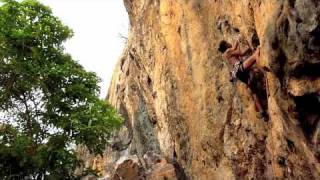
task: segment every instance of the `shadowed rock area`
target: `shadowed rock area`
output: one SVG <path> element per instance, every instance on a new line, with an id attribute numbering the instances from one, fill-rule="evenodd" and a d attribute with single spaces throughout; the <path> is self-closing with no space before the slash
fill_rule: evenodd
<path id="1" fill-rule="evenodd" d="M 107 151 L 104 163 L 104 172 L 109 172 L 117 160 L 122 156 L 135 155 L 141 159 L 149 151 L 157 153 L 164 157 L 175 161 L 184 175 L 180 179 L 206 180 L 221 179 L 320 179 L 319 151 L 317 144 L 320 114 L 319 98 L 320 82 L 320 2 L 316 0 L 123 0 L 129 14 L 131 27 L 126 48 L 116 67 L 107 99 L 122 113 L 126 120 L 126 125 L 116 137 L 115 148 Z M 268 113 L 268 119 L 262 119 L 256 111 L 251 90 L 243 83 L 238 80 L 235 84 L 229 83 L 229 72 L 231 67 L 226 63 L 217 49 L 220 41 L 224 40 L 234 43 L 239 37 L 242 49 L 249 45 L 256 47 L 260 45 L 260 58 L 253 70 L 261 75 L 256 81 L 263 104 Z"/>

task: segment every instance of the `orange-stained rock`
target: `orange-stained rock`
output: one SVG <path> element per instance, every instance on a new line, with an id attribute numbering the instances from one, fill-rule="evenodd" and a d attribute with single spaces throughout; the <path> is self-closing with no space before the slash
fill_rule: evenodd
<path id="1" fill-rule="evenodd" d="M 116 163 L 115 170 L 112 175 L 111 180 L 178 180 L 176 172 L 178 171 L 173 164 L 169 162 L 165 159 L 161 157 L 161 156 L 154 153 L 157 157 L 157 159 L 152 160 L 153 157 L 150 157 L 147 153 L 142 160 L 138 158 L 133 156 L 125 158 L 124 158 Z M 147 164 L 148 164 L 148 167 L 143 167 L 142 163 Z M 146 163 L 146 158 L 150 160 Z"/>
<path id="2" fill-rule="evenodd" d="M 116 67 L 107 99 L 123 114 L 126 120 L 126 126 L 121 132 L 126 135 L 114 136 L 119 140 L 116 147 L 124 147 L 114 151 L 108 150 L 107 159 L 117 160 L 124 152 L 141 157 L 150 150 L 175 160 L 189 179 L 201 180 L 238 179 L 320 179 L 320 167 L 313 141 L 317 134 L 317 129 L 320 113 L 315 107 L 320 107 L 317 100 L 320 84 L 320 2 L 315 0 L 168 0 L 124 0 L 129 14 L 131 27 L 126 48 Z M 267 87 L 259 86 L 259 91 L 270 119 L 264 120 L 256 111 L 251 90 L 243 83 L 239 81 L 235 84 L 229 83 L 229 73 L 230 67 L 223 59 L 217 49 L 220 41 L 225 40 L 233 43 L 239 38 L 243 49 L 249 44 L 255 47 L 260 43 L 261 54 L 256 69 L 262 73 Z M 310 103 L 305 101 L 310 98 Z"/>
<path id="3" fill-rule="evenodd" d="M 147 179 L 150 180 L 177 180 L 177 178 L 175 168 L 173 165 L 173 164 L 168 163 L 165 159 L 162 159 L 161 161 L 155 164 L 150 173 L 147 174 Z"/>
<path id="4" fill-rule="evenodd" d="M 128 158 L 130 159 L 126 159 L 118 164 L 117 165 L 115 168 L 115 171 L 113 177 L 110 179 L 115 180 L 142 180 L 143 178 L 139 163 L 137 158 L 133 159 Z"/>

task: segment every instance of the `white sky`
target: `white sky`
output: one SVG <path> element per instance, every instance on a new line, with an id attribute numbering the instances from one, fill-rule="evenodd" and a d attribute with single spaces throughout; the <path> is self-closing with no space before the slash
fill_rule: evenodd
<path id="1" fill-rule="evenodd" d="M 72 57 L 85 67 L 86 70 L 96 72 L 97 74 L 102 80 L 100 84 L 101 88 L 101 92 L 100 97 L 105 99 L 108 87 L 109 87 L 114 67 L 121 54 L 124 47 L 125 41 L 124 39 L 120 38 L 120 34 L 127 36 L 128 26 L 129 20 L 122 0 L 38 0 L 42 3 L 51 7 L 55 16 L 57 16 L 74 31 L 74 37 L 65 43 L 66 52 L 72 55 Z"/>

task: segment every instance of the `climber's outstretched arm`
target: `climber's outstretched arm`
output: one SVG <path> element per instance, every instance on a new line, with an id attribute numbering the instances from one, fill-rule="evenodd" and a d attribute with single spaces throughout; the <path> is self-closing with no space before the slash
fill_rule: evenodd
<path id="1" fill-rule="evenodd" d="M 232 48 L 229 49 L 229 54 L 233 56 L 244 56 L 250 49 L 251 48 L 247 48 L 242 50 L 241 51 L 240 42 L 238 39 L 236 42 L 232 47 Z"/>
<path id="2" fill-rule="evenodd" d="M 231 53 L 233 54 L 231 55 L 238 56 L 244 56 L 250 49 L 251 48 L 247 48 L 242 50 L 239 48 Z"/>
<path id="3" fill-rule="evenodd" d="M 234 44 L 230 50 L 232 52 L 239 50 L 239 45 L 240 43 L 238 39 L 235 44 Z"/>
<path id="4" fill-rule="evenodd" d="M 259 59 L 260 55 L 260 49 L 258 48 L 255 53 L 243 62 L 243 68 L 246 70 L 250 68 L 251 68 L 252 65 Z"/>
<path id="5" fill-rule="evenodd" d="M 241 51 L 240 54 L 242 56 L 243 56 L 251 50 L 251 48 L 247 47 L 247 48 Z"/>

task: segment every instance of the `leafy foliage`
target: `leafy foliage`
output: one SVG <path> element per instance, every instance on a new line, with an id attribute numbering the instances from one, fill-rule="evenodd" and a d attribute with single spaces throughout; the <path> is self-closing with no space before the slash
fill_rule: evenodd
<path id="1" fill-rule="evenodd" d="M 0 178 L 5 179 L 21 179 L 26 177 L 34 179 L 60 179 L 73 178 L 74 170 L 80 163 L 74 151 L 74 146 L 84 144 L 93 153 L 102 153 L 113 130 L 121 125 L 121 119 L 112 107 L 98 98 L 99 88 L 96 84 L 100 81 L 94 73 L 86 71 L 68 55 L 64 53 L 63 42 L 72 36 L 72 31 L 57 18 L 52 15 L 52 11 L 47 7 L 34 0 L 26 0 L 19 2 L 12 0 L 5 0 L 0 7 Z"/>

